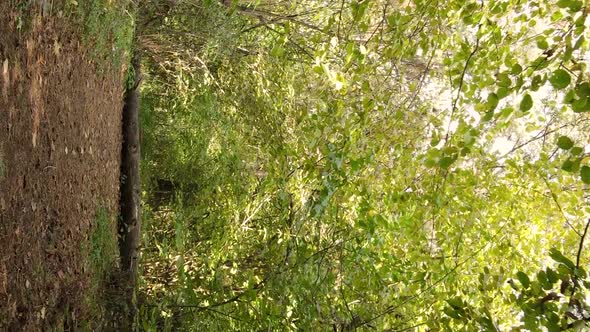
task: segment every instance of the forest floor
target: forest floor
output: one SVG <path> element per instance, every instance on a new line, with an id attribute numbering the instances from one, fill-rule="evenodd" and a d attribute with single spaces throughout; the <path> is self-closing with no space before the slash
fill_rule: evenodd
<path id="1" fill-rule="evenodd" d="M 30 8 L 12 5 L 12 1 L 0 1 L 0 114 L 0 330 L 18 331 L 96 329 L 106 317 L 110 278 L 118 263 L 116 223 L 119 206 L 119 183 L 121 148 L 121 116 L 124 89 L 125 67 L 108 61 L 98 60 L 95 44 L 84 42 L 84 34 L 91 30 L 84 23 L 93 17 L 82 17 L 83 24 L 72 24 L 72 17 L 80 22 L 81 15 L 91 14 L 92 8 L 77 16 L 42 0 L 33 2 Z M 112 31 L 107 31 L 101 45 L 109 52 L 115 47 L 107 42 L 114 41 Z M 95 25 L 109 24 L 96 19 Z"/>

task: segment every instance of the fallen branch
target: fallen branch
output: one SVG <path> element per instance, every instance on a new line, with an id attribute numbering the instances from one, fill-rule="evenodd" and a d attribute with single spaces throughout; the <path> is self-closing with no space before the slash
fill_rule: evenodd
<path id="1" fill-rule="evenodd" d="M 123 324 L 132 324 L 136 311 L 136 304 L 134 300 L 134 292 L 136 283 L 138 267 L 138 253 L 140 242 L 140 228 L 141 224 L 140 213 L 140 176 L 139 171 L 140 151 L 139 128 L 139 104 L 140 60 L 137 55 L 132 61 L 135 75 L 133 87 L 128 87 L 126 92 L 122 118 L 123 132 L 123 142 L 121 160 L 120 205 L 121 217 L 119 221 L 119 247 L 122 276 L 121 284 L 128 311 L 128 320 Z"/>

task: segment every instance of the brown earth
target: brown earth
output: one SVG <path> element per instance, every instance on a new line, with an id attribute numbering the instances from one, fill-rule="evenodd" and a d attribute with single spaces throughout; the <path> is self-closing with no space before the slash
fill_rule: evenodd
<path id="1" fill-rule="evenodd" d="M 17 13 L 4 1 L 0 1 L 0 330 L 27 331 L 62 329 L 74 329 L 90 318 L 91 274 L 88 267 L 88 242 L 96 222 L 97 209 L 104 206 L 113 217 L 118 211 L 121 138 L 121 114 L 123 97 L 122 72 L 108 69 L 100 74 L 80 41 L 80 34 L 62 18 L 31 14 L 32 23 L 27 32 L 16 31 Z"/>

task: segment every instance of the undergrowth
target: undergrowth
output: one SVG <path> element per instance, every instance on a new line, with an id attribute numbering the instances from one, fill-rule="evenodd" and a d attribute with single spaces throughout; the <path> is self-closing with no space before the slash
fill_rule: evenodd
<path id="1" fill-rule="evenodd" d="M 130 56 L 130 50 L 132 46 L 135 22 L 134 14 L 136 13 L 131 1 L 125 0 L 119 0 L 111 1 L 107 0 L 85 1 L 78 2 L 71 0 L 65 4 L 65 10 L 75 22 L 83 28 L 82 40 L 90 49 L 90 55 L 99 65 L 109 64 L 116 68 L 120 68 L 122 64 L 128 63 Z"/>
<path id="2" fill-rule="evenodd" d="M 90 274 L 90 282 L 88 295 L 86 297 L 86 304 L 90 311 L 93 322 L 102 326 L 89 326 L 90 329 L 102 328 L 113 321 L 117 311 L 123 301 L 117 296 L 116 283 L 119 256 L 118 252 L 116 226 L 116 218 L 110 216 L 106 208 L 100 206 L 97 211 L 89 242 L 82 246 L 87 258 L 86 262 L 87 270 Z"/>

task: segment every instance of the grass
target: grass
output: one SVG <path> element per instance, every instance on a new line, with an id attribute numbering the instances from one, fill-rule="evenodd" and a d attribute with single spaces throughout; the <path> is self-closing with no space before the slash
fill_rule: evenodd
<path id="1" fill-rule="evenodd" d="M 112 75 L 113 71 L 118 73 L 123 68 L 127 68 L 131 57 L 135 27 L 135 9 L 130 0 L 65 0 L 64 12 L 71 22 L 80 28 L 82 44 L 89 50 L 90 58 L 96 63 L 99 73 Z M 119 257 L 117 226 L 117 218 L 109 214 L 105 207 L 99 207 L 96 213 L 95 223 L 86 249 L 88 267 L 91 274 L 90 287 L 86 300 L 94 325 L 87 326 L 88 330 L 114 330 L 120 322 L 124 313 L 128 311 L 126 300 L 119 281 L 121 274 L 118 267 Z M 122 84 L 128 84 L 125 80 Z"/>
<path id="2" fill-rule="evenodd" d="M 2 158 L 2 154 L 0 152 L 0 180 L 1 180 L 5 177 L 6 171 L 6 167 L 4 162 Z"/>
<path id="3" fill-rule="evenodd" d="M 129 61 L 132 47 L 135 24 L 135 10 L 132 0 L 44 0 L 39 2 L 35 0 L 11 0 L 11 4 L 16 11 L 17 15 L 15 22 L 18 34 L 30 32 L 34 13 L 38 13 L 44 17 L 58 16 L 67 18 L 68 22 L 81 29 L 82 43 L 90 50 L 90 57 L 99 64 L 99 69 L 103 69 L 105 64 L 117 69 Z"/>
<path id="4" fill-rule="evenodd" d="M 58 323 L 54 325 L 54 331 L 65 331 L 74 328 L 81 331 L 106 331 L 116 330 L 109 327 L 116 323 L 114 318 L 117 312 L 124 309 L 121 304 L 123 302 L 118 294 L 117 290 L 113 285 L 117 275 L 119 255 L 118 250 L 117 221 L 115 217 L 109 214 L 107 209 L 101 206 L 96 211 L 94 223 L 92 227 L 89 240 L 81 244 L 80 249 L 85 258 L 85 270 L 89 277 L 88 289 L 84 291 L 83 307 L 85 312 L 83 319 L 72 321 L 73 317 L 70 314 L 70 307 L 66 306 L 57 319 Z"/>
<path id="5" fill-rule="evenodd" d="M 112 318 L 114 309 L 120 302 L 116 295 L 116 291 L 111 291 L 112 282 L 117 274 L 118 268 L 118 241 L 116 229 L 117 225 L 115 217 L 110 216 L 107 210 L 103 207 L 99 207 L 96 214 L 95 221 L 91 234 L 89 242 L 83 245 L 83 249 L 86 254 L 87 259 L 86 264 L 91 277 L 90 280 L 90 288 L 86 298 L 86 304 L 90 311 L 93 322 L 100 326 L 88 326 L 93 330 L 98 328 L 102 329 L 104 324 L 108 323 Z"/>
<path id="6" fill-rule="evenodd" d="M 83 30 L 82 37 L 83 42 L 91 48 L 91 56 L 100 64 L 109 63 L 116 68 L 129 61 L 133 39 L 135 21 L 134 16 L 134 10 L 129 0 L 107 0 L 81 1 L 77 2 L 70 0 L 66 4 L 66 11 L 73 14 L 75 20 L 81 25 Z"/>
<path id="7" fill-rule="evenodd" d="M 101 276 L 110 271 L 116 264 L 118 256 L 116 225 L 115 218 L 109 218 L 107 210 L 100 206 L 96 215 L 96 223 L 92 232 L 91 236 L 89 257 L 89 261 L 92 268 L 96 275 Z"/>
<path id="8" fill-rule="evenodd" d="M 30 29 L 31 25 L 31 20 L 28 14 L 30 9 L 31 3 L 30 1 L 20 1 L 15 6 L 17 12 L 16 23 L 15 21 L 17 32 L 21 33 Z"/>

